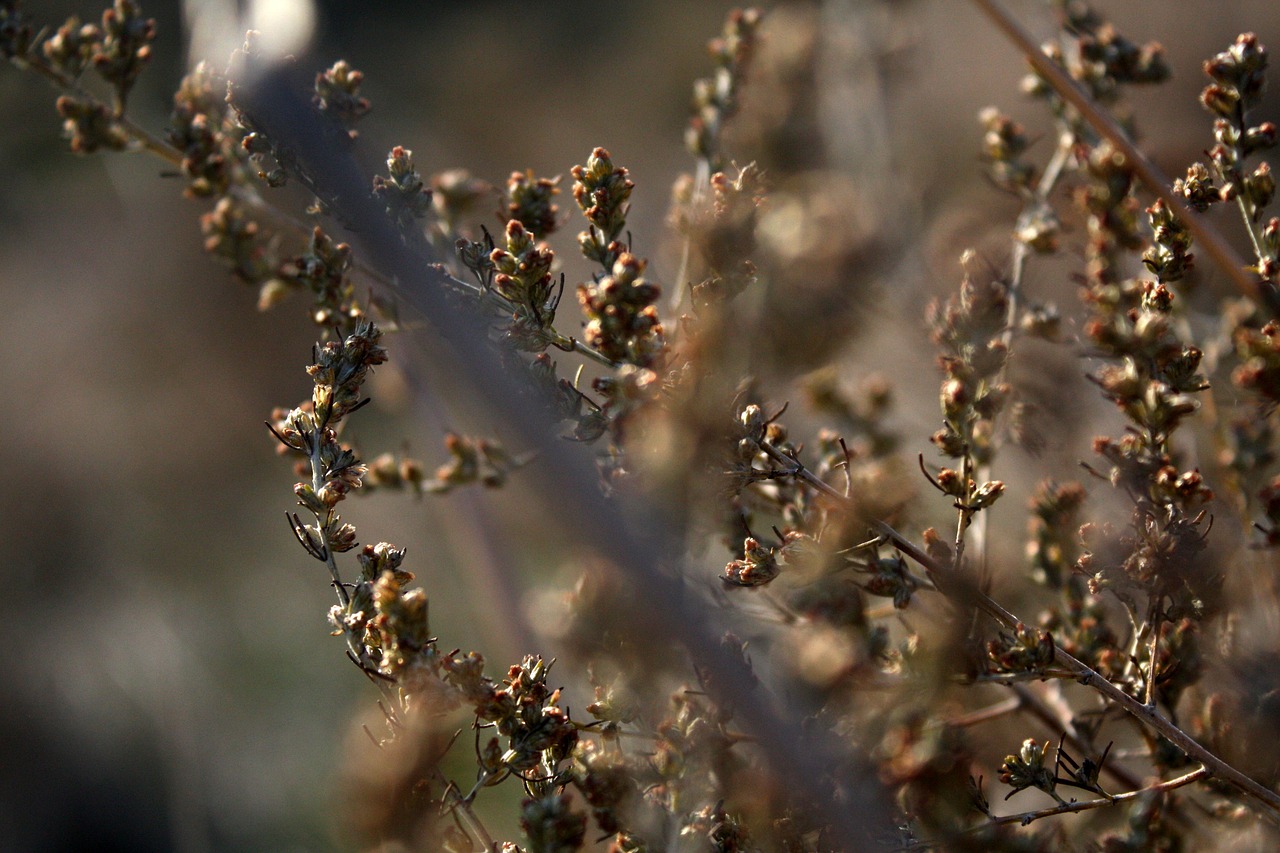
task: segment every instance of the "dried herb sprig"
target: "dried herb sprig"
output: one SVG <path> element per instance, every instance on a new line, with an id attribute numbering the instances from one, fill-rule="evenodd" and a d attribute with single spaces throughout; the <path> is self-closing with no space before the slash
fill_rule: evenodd
<path id="1" fill-rule="evenodd" d="M 758 41 L 762 13 L 757 8 L 733 10 L 727 18 L 722 36 L 708 42 L 708 50 L 716 64 L 714 77 L 697 80 L 694 86 L 693 111 L 685 135 L 686 146 L 696 159 L 696 167 L 689 192 L 678 192 L 680 206 L 684 208 L 686 217 L 697 216 L 705 202 L 712 176 L 726 168 L 721 141 L 724 124 L 738 110 L 738 95 Z M 676 279 L 677 287 L 673 296 L 673 308 L 678 308 L 685 297 L 690 260 L 691 242 L 686 238 Z"/>
<path id="2" fill-rule="evenodd" d="M 1274 232 L 1280 231 L 1280 220 L 1273 218 L 1263 223 L 1266 210 L 1275 196 L 1276 180 L 1267 161 L 1262 161 L 1250 170 L 1246 161 L 1258 153 L 1274 147 L 1278 141 L 1275 123 L 1265 122 L 1254 125 L 1249 122 L 1249 113 L 1260 101 L 1267 65 L 1267 51 L 1252 32 L 1239 35 L 1232 47 L 1204 63 L 1204 71 L 1214 82 L 1202 92 L 1201 103 L 1217 117 L 1214 124 L 1215 145 L 1209 152 L 1209 166 L 1218 183 L 1217 194 L 1221 201 L 1235 201 L 1254 250 L 1256 263 L 1252 268 L 1264 279 L 1280 284 L 1280 244 Z M 1195 164 L 1188 173 L 1192 184 L 1183 181 L 1181 190 L 1204 203 L 1213 198 L 1197 188 L 1199 173 Z"/>
<path id="3" fill-rule="evenodd" d="M 608 151 L 603 148 L 595 148 L 585 165 L 575 166 L 572 171 L 574 179 L 573 196 L 589 223 L 588 230 L 578 235 L 578 243 L 584 257 L 599 264 L 606 272 L 610 271 L 627 247 L 618 241 L 623 232 L 629 207 L 628 202 L 634 185 L 626 168 L 615 166 Z"/>
<path id="4" fill-rule="evenodd" d="M 327 565 L 341 604 L 349 604 L 350 597 L 340 575 L 335 556 L 356 547 L 355 527 L 342 521 L 335 508 L 351 490 L 359 488 L 367 468 L 350 449 L 338 442 L 338 429 L 344 418 L 367 403 L 369 399 L 361 397 L 361 387 L 371 368 L 386 361 L 386 351 L 378 344 L 381 333 L 374 324 L 362 320 L 343 341 L 331 341 L 315 349 L 315 362 L 307 369 L 315 384 L 310 405 L 293 409 L 276 425 L 267 424 L 274 435 L 285 447 L 304 454 L 310 469 L 311 481 L 296 484 L 294 491 L 300 505 L 315 518 L 315 524 L 304 524 L 295 513 L 289 517 L 295 536 L 311 556 Z"/>
<path id="5" fill-rule="evenodd" d="M 946 376 L 939 396 L 945 424 L 931 439 L 945 456 L 960 461 L 960 469 L 943 468 L 931 479 L 936 489 L 953 498 L 958 514 L 954 555 L 958 569 L 964 554 L 965 533 L 975 515 L 992 506 L 1004 492 L 1004 482 L 995 479 L 977 483 L 973 478 L 989 465 L 994 450 L 995 422 L 1011 395 L 1011 388 L 1003 379 L 1009 348 L 1004 333 L 1007 327 L 1009 290 L 1005 282 L 995 279 L 982 282 L 966 274 L 959 294 L 944 303 L 934 302 L 926 313 L 936 342 L 943 351 L 938 361 Z"/>

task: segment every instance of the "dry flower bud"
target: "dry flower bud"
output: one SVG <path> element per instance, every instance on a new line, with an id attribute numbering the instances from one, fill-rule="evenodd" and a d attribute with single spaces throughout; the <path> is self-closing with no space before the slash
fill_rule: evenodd
<path id="1" fill-rule="evenodd" d="M 993 505 L 1003 493 L 1005 488 L 1004 482 L 996 480 L 986 482 L 979 486 L 973 494 L 969 502 L 969 506 L 974 509 L 984 509 Z"/>

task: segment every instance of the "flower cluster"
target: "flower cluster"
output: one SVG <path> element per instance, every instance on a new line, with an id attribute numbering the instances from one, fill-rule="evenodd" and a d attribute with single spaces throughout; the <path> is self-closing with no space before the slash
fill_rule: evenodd
<path id="1" fill-rule="evenodd" d="M 56 106 L 59 114 L 64 120 L 64 131 L 72 151 L 79 154 L 90 154 L 102 149 L 118 151 L 125 150 L 131 142 L 127 131 L 121 127 L 110 108 L 102 104 L 65 95 L 57 99 Z"/>
<path id="2" fill-rule="evenodd" d="M 277 278 L 288 286 L 310 292 L 314 299 L 313 323 L 324 328 L 336 328 L 343 332 L 351 330 L 363 316 L 361 307 L 355 302 L 354 286 L 348 275 L 352 261 L 352 249 L 347 243 L 336 243 L 318 226 L 313 229 L 310 241 L 305 252 L 281 264 L 277 271 Z"/>
<path id="3" fill-rule="evenodd" d="M 518 221 L 536 239 L 541 240 L 555 231 L 559 224 L 559 207 L 552 201 L 559 192 L 560 176 L 554 178 L 536 177 L 531 169 L 524 172 L 512 172 L 506 183 L 506 209 L 498 214 L 505 222 Z"/>
<path id="4" fill-rule="evenodd" d="M 629 197 L 634 186 L 625 167 L 614 166 L 608 151 L 603 148 L 595 148 L 585 165 L 575 166 L 572 171 L 574 179 L 573 196 L 589 223 L 589 228 L 578 236 L 579 246 L 584 257 L 599 264 L 609 272 L 627 247 L 617 241 L 625 228 Z"/>
<path id="5" fill-rule="evenodd" d="M 723 171 L 711 175 L 712 204 L 709 211 L 697 213 L 683 225 L 705 266 L 704 277 L 692 285 L 692 297 L 695 310 L 706 308 L 734 298 L 757 281 L 757 267 L 751 259 L 756 247 L 756 233 L 760 208 L 767 193 L 761 170 L 753 163 L 739 169 L 732 181 Z"/>
<path id="6" fill-rule="evenodd" d="M 994 107 L 987 107 L 982 110 L 979 117 L 984 133 L 981 150 L 982 159 L 988 164 L 990 175 L 998 186 L 1016 192 L 1028 191 L 1032 185 L 1036 170 L 1034 165 L 1022 159 L 1030 144 L 1024 127 Z"/>
<path id="7" fill-rule="evenodd" d="M 1100 369 L 1092 378 L 1135 427 L 1120 439 L 1097 438 L 1093 448 L 1111 464 L 1110 479 L 1136 499 L 1133 527 L 1141 544 L 1124 563 L 1126 579 L 1143 584 L 1158 583 L 1157 596 L 1174 595 L 1187 607 L 1208 593 L 1216 581 L 1213 574 L 1195 578 L 1191 557 L 1203 549 L 1200 508 L 1213 497 L 1198 471 L 1178 468 L 1170 436 L 1198 406 L 1192 395 L 1208 387 L 1199 371 L 1200 350 L 1180 343 L 1171 325 L 1172 293 L 1162 284 L 1147 282 L 1122 285 L 1106 292 L 1127 297 L 1139 289 L 1142 295 L 1137 307 L 1122 307 L 1101 298 L 1094 302 L 1100 314 L 1085 328 L 1093 343 L 1119 362 Z M 1112 566 L 1099 566 L 1088 554 L 1080 561 L 1081 570 L 1093 575 L 1096 586 L 1120 581 Z"/>
<path id="8" fill-rule="evenodd" d="M 1040 484 L 1030 501 L 1029 534 L 1026 550 L 1035 580 L 1055 588 L 1060 587 L 1070 574 L 1077 555 L 1076 533 L 1079 513 L 1086 496 L 1084 489 L 1077 483 L 1056 484 L 1050 480 Z"/>
<path id="9" fill-rule="evenodd" d="M 93 51 L 92 62 L 101 77 L 115 88 L 118 112 L 122 112 L 129 92 L 138 77 L 151 58 L 151 45 L 156 33 L 154 20 L 144 17 L 139 5 L 131 0 L 115 0 L 114 7 L 103 12 L 100 46 Z"/>
<path id="10" fill-rule="evenodd" d="M 151 56 L 151 43 L 155 36 L 155 22 L 142 16 L 137 4 L 127 0 L 117 0 L 114 6 L 103 13 L 101 27 L 82 23 L 78 17 L 71 17 L 40 45 L 42 56 L 34 55 L 31 27 L 25 23 L 17 3 L 6 3 L 0 15 L 0 43 L 7 58 L 34 65 L 71 91 L 57 99 L 57 108 L 64 121 L 64 131 L 76 153 L 92 153 L 100 148 L 123 150 L 133 141 L 122 123 L 128 93 Z M 86 68 L 93 68 L 114 91 L 114 100 L 110 107 L 83 93 L 75 86 Z"/>
<path id="11" fill-rule="evenodd" d="M 1276 180 L 1267 161 L 1261 161 L 1251 169 L 1245 162 L 1258 153 L 1274 147 L 1277 142 L 1277 125 L 1268 121 L 1251 125 L 1247 113 L 1261 101 L 1268 53 L 1253 33 L 1239 35 L 1230 48 L 1204 63 L 1204 71 L 1213 81 L 1201 94 L 1201 104 L 1216 116 L 1214 124 L 1215 145 L 1208 151 L 1209 167 L 1194 163 L 1179 189 L 1201 209 L 1216 201 L 1235 202 L 1244 218 L 1256 253 L 1258 275 L 1280 285 L 1280 220 L 1274 217 L 1263 223 L 1265 211 L 1275 197 Z"/>
<path id="12" fill-rule="evenodd" d="M 512 457 L 500 443 L 482 438 L 474 439 L 449 432 L 445 438 L 445 446 L 450 456 L 449 461 L 437 468 L 433 481 L 421 486 L 428 491 L 442 493 L 473 483 L 479 483 L 489 488 L 501 487 L 521 461 Z"/>
<path id="13" fill-rule="evenodd" d="M 987 644 L 987 656 L 995 671 L 1003 673 L 1040 673 L 1054 662 L 1055 643 L 1051 634 L 1044 630 L 1037 630 L 1019 623 L 1011 633 L 1002 632 Z"/>
<path id="14" fill-rule="evenodd" d="M 319 111 L 335 116 L 348 130 L 349 135 L 353 138 L 358 134 L 351 127 L 371 109 L 370 101 L 358 93 L 363 80 L 363 73 L 353 68 L 344 60 L 339 60 L 333 66 L 316 75 L 313 102 Z"/>
<path id="15" fill-rule="evenodd" d="M 432 206 L 432 194 L 412 165 L 412 151 L 396 145 L 387 157 L 388 177 L 375 176 L 373 180 L 373 194 L 385 202 L 388 217 L 401 228 L 407 230 L 415 221 L 424 218 Z"/>
<path id="16" fill-rule="evenodd" d="M 622 252 L 614 263 L 609 274 L 597 281 L 579 285 L 578 298 L 588 322 L 584 330 L 584 339 L 588 344 L 614 361 L 647 367 L 659 360 L 664 350 L 664 336 L 655 305 L 661 291 L 659 286 L 643 277 L 645 262 L 628 252 Z"/>
<path id="17" fill-rule="evenodd" d="M 149 62 L 156 32 L 154 20 L 144 17 L 138 4 L 130 0 L 115 0 L 113 7 L 103 11 L 101 27 L 83 23 L 74 16 L 41 44 L 42 59 L 32 53 L 34 44 L 30 27 L 24 23 L 17 3 L 6 3 L 0 19 L 0 40 L 5 56 L 36 66 L 70 91 L 57 99 L 57 110 L 64 120 L 64 129 L 73 150 L 78 153 L 92 153 L 100 148 L 123 150 L 135 141 L 123 122 L 128 95 L 139 75 Z M 76 84 L 86 68 L 92 68 L 114 91 L 113 103 L 109 106 L 83 93 Z"/>
<path id="18" fill-rule="evenodd" d="M 230 198 L 223 196 L 211 211 L 202 215 L 200 221 L 206 251 L 226 261 L 237 279 L 247 284 L 260 287 L 260 308 L 269 308 L 288 292 L 275 276 L 277 265 L 272 241 L 264 237 L 261 225 L 240 205 Z"/>
<path id="19" fill-rule="evenodd" d="M 493 279 L 494 289 L 516 310 L 507 337 L 519 348 L 539 351 L 546 348 L 548 341 L 540 333 L 553 322 L 561 291 L 555 287 L 551 271 L 556 255 L 546 244 L 537 242 L 534 234 L 518 219 L 512 219 L 507 223 L 504 246 L 492 250 L 489 259 L 496 273 Z"/>
<path id="20" fill-rule="evenodd" d="M 1056 781 L 1054 771 L 1045 765 L 1051 745 L 1047 742 L 1042 744 L 1029 737 L 1022 744 L 1018 752 L 1006 756 L 1000 768 L 1000 781 L 1013 788 L 1008 796 L 1027 788 L 1035 788 L 1055 796 Z"/>
<path id="21" fill-rule="evenodd" d="M 42 49 L 45 56 L 53 67 L 58 68 L 73 79 L 79 78 L 82 72 L 91 64 L 101 45 L 103 37 L 101 28 L 91 23 L 82 23 L 78 17 L 72 16 L 43 44 Z"/>
<path id="22" fill-rule="evenodd" d="M 1085 2 L 1064 2 L 1057 4 L 1061 9 L 1063 40 L 1046 42 L 1042 49 L 1048 56 L 1064 67 L 1076 82 L 1086 88 L 1093 100 L 1104 105 L 1113 105 L 1120 99 L 1123 86 L 1161 83 L 1168 79 L 1170 72 L 1162 46 L 1154 41 L 1139 45 L 1127 38 Z M 1070 127 L 1074 135 L 1087 139 L 1096 138 L 1088 126 L 1055 88 L 1038 75 L 1032 75 L 1023 84 L 1023 90 L 1035 97 L 1046 99 L 1056 117 Z"/>
<path id="23" fill-rule="evenodd" d="M 167 136 L 167 141 L 182 153 L 181 169 L 189 181 L 187 194 L 194 197 L 224 197 L 231 184 L 243 180 L 238 154 L 243 150 L 235 121 L 229 116 L 225 101 L 226 80 L 203 61 L 185 77 L 175 95 Z"/>

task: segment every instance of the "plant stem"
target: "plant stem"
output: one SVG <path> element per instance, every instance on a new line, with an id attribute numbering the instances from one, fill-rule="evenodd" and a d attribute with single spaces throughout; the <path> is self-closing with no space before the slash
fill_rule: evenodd
<path id="1" fill-rule="evenodd" d="M 1153 624 L 1151 640 L 1148 652 L 1149 654 L 1145 701 L 1148 706 L 1154 707 L 1156 700 L 1156 681 L 1159 675 L 1157 654 L 1161 623 L 1158 616 L 1153 615 L 1151 620 Z"/>
<path id="2" fill-rule="evenodd" d="M 449 803 L 449 808 L 459 814 L 467 825 L 469 830 L 482 845 L 483 849 L 487 853 L 496 849 L 496 843 L 474 811 L 471 800 L 463 796 L 457 786 L 447 779 L 437 764 L 433 766 L 432 773 L 433 781 L 444 786 L 445 796 Z"/>
<path id="3" fill-rule="evenodd" d="M 990 825 L 1005 825 L 1015 823 L 1025 826 L 1036 820 L 1054 815 L 1080 812 L 1114 805 L 1129 801 L 1148 794 L 1168 792 L 1207 778 L 1213 775 L 1207 767 L 1202 767 L 1176 778 L 1110 797 L 1084 801 L 1070 801 L 1054 807 L 1012 815 L 993 817 L 990 823 L 977 827 L 975 831 Z"/>
<path id="4" fill-rule="evenodd" d="M 1260 263 L 1267 257 L 1263 249 L 1255 225 L 1258 209 L 1245 192 L 1237 192 L 1234 197 L 1256 258 Z M 1235 128 L 1242 140 L 1246 128 L 1244 105 L 1238 102 L 1235 109 L 1234 122 Z M 1243 175 L 1244 161 L 1242 146 L 1238 140 L 1233 147 L 1232 156 L 1237 170 Z M 1224 183 L 1229 181 L 1216 160 L 1212 160 L 1216 172 Z"/>
<path id="5" fill-rule="evenodd" d="M 328 517 L 323 518 L 316 514 L 317 532 L 324 550 L 326 564 L 329 568 L 334 586 L 341 604 L 345 607 L 349 604 L 350 598 L 342 581 L 328 537 L 327 530 Z M 326 427 L 322 424 L 312 438 L 310 451 L 308 455 L 312 473 L 312 488 L 317 495 L 324 485 L 323 466 L 320 458 L 321 434 Z M 327 511 L 326 516 L 332 516 L 332 509 Z"/>
<path id="6" fill-rule="evenodd" d="M 997 684 L 1008 686 L 1031 681 L 1045 681 L 1051 679 L 1071 679 L 1075 677 L 1074 673 L 1064 670 L 1038 669 L 1023 672 L 985 673 L 971 677 L 966 675 L 962 680 L 966 683 L 980 683 Z"/>

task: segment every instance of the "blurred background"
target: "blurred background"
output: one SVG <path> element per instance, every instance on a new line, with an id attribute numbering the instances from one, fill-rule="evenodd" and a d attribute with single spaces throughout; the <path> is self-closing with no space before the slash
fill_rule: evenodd
<path id="1" fill-rule="evenodd" d="M 333 598 L 322 567 L 302 554 L 285 524 L 294 479 L 262 424 L 275 406 L 292 406 L 310 393 L 304 369 L 315 336 L 300 299 L 258 314 L 255 297 L 202 252 L 197 216 L 205 210 L 159 162 L 142 155 L 73 156 L 61 140 L 53 90 L 40 78 L 5 67 L 0 76 L 0 290 L 3 303 L 0 424 L 11 481 L 0 495 L 6 552 L 0 578 L 15 599 L 0 630 L 0 837 L 11 850 L 335 850 L 351 846 L 340 822 L 346 764 L 371 747 L 358 726 L 369 719 L 376 693 L 344 657 L 324 618 Z M 978 158 L 978 109 L 996 103 L 1044 134 L 1048 122 L 1017 91 L 1024 63 L 972 6 L 957 0 L 774 3 L 758 61 L 774 87 L 744 93 L 743 147 L 773 156 L 780 209 L 804 220 L 790 243 L 785 221 L 774 222 L 773 238 L 806 272 L 799 289 L 774 296 L 830 321 L 759 345 L 782 354 L 790 372 L 766 378 L 779 402 L 789 397 L 788 376 L 832 362 L 850 386 L 877 371 L 894 383 L 906 458 L 931 450 L 938 382 L 922 306 L 958 285 L 960 251 L 973 245 L 998 268 L 1018 205 L 986 184 Z M 672 181 L 693 166 L 682 142 L 693 80 L 711 71 L 704 46 L 733 4 L 717 2 L 514 2 L 145 3 L 159 24 L 154 59 L 130 100 L 133 119 L 160 134 L 178 81 L 197 58 L 219 65 L 243 37 L 241 20 L 299 33 L 287 49 L 316 71 L 343 57 L 363 72 L 374 111 L 361 123 L 360 152 L 372 173 L 396 143 L 412 149 L 424 174 L 460 166 L 499 186 L 513 169 L 565 175 L 601 144 L 635 180 L 630 228 L 655 280 L 671 282 L 680 254 L 665 225 Z M 420 500 L 387 492 L 343 505 L 365 543 L 388 539 L 409 549 L 409 565 L 432 596 L 433 627 L 444 648 L 477 648 L 501 668 L 529 649 L 504 632 L 498 597 L 537 612 L 539 590 L 567 587 L 574 575 L 551 546 L 515 551 L 498 497 L 482 493 Z M 1146 150 L 1173 176 L 1210 145 L 1209 118 L 1197 105 L 1201 62 L 1250 28 L 1272 49 L 1280 45 L 1280 8 L 1271 0 L 1185 0 L 1176 4 L 1097 3 L 1132 40 L 1164 42 L 1174 79 L 1130 100 Z M 1074 354 L 1044 352 L 1017 379 L 1081 402 L 1048 413 L 1043 454 L 1032 464 L 1016 449 L 1001 459 L 1012 510 L 994 522 L 993 548 L 1018 551 L 1024 498 L 1041 474 L 1076 471 L 1096 419 L 1110 416 L 1082 378 Z M 445 408 L 425 418 L 404 400 L 393 359 L 370 390 L 384 416 L 353 425 L 367 456 L 406 449 L 432 466 L 444 458 L 439 439 L 460 415 Z M 1073 311 L 1072 282 L 1051 267 L 1032 266 L 1030 290 Z M 27 2 L 24 9 L 42 24 L 101 15 L 92 2 Z M 492 559 L 518 559 L 527 588 L 495 597 Z M 1008 3 L 1037 36 L 1053 30 L 1047 3 Z M 553 239 L 574 278 L 573 222 Z M 943 501 L 918 508 L 916 529 L 948 514 Z M 1265 114 L 1280 115 L 1274 94 Z"/>

